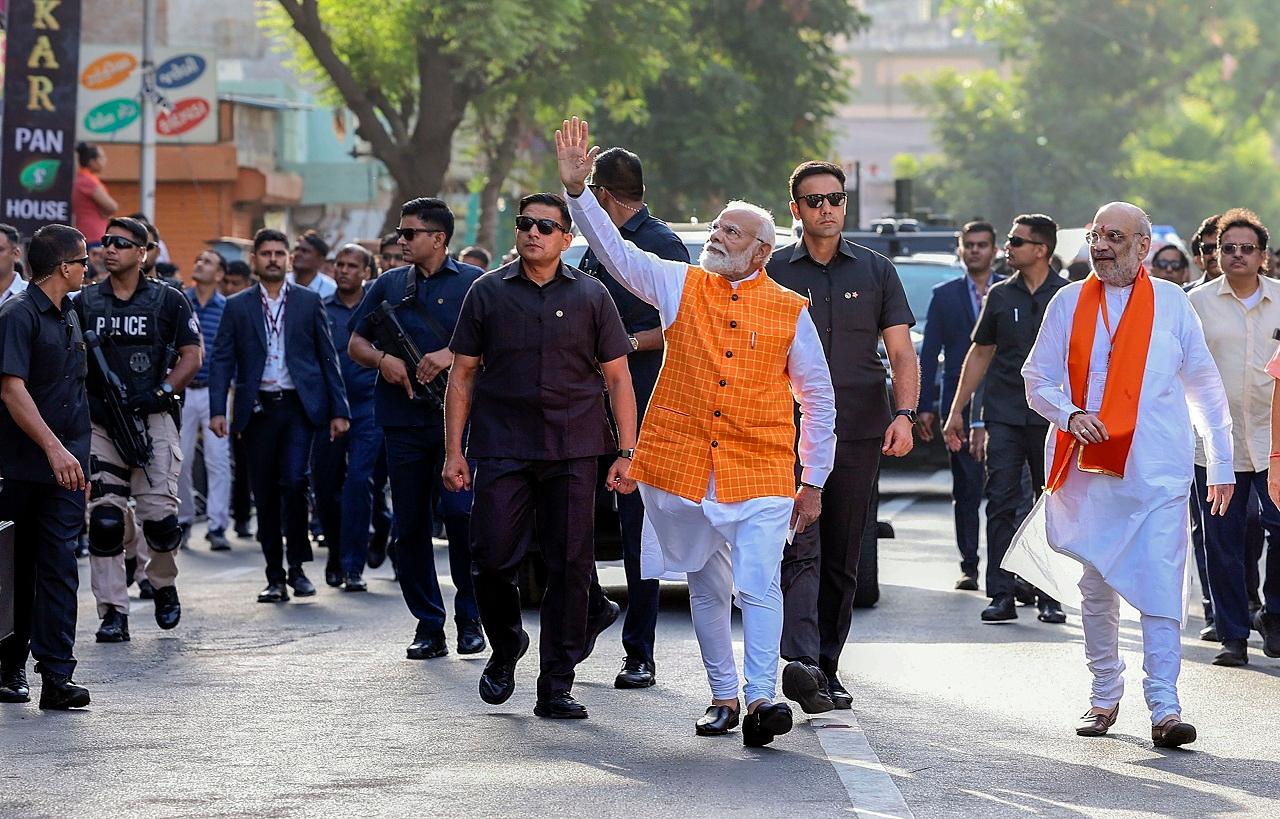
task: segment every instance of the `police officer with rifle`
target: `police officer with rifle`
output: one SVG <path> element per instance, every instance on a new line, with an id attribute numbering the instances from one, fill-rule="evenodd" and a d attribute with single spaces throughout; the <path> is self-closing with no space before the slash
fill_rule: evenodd
<path id="1" fill-rule="evenodd" d="M 451 574 L 456 588 L 455 613 L 459 654 L 474 654 L 486 648 L 471 580 L 469 493 L 445 492 L 439 477 L 444 457 L 443 391 L 452 356 L 448 347 L 466 292 L 485 271 L 449 258 L 448 247 L 454 228 L 454 215 L 442 200 L 422 197 L 404 203 L 397 235 L 407 265 L 389 270 L 373 282 L 350 323 L 349 357 L 357 364 L 378 370 L 374 410 L 376 423 L 383 427 L 396 530 L 399 580 L 406 604 L 419 623 L 405 655 L 410 659 L 428 659 L 448 654 L 445 638 L 446 613 L 435 569 L 431 536 L 434 501 L 438 498 L 449 541 Z"/>
<path id="2" fill-rule="evenodd" d="M 155 620 L 162 630 L 176 627 L 182 613 L 175 584 L 177 573 L 175 556 L 183 535 L 178 520 L 177 486 L 182 462 L 178 430 L 181 394 L 200 367 L 203 343 L 189 303 L 181 292 L 141 273 L 151 240 L 146 226 L 135 218 L 111 218 L 103 242 L 108 278 L 84 289 L 75 304 L 89 353 L 88 391 L 92 426 L 88 533 L 92 588 L 102 622 L 96 636 L 98 642 L 128 642 L 129 602 L 125 571 L 124 544 L 134 537 L 135 516 L 152 556 L 145 571 L 155 591 Z M 130 498 L 134 501 L 136 515 L 129 515 Z"/>

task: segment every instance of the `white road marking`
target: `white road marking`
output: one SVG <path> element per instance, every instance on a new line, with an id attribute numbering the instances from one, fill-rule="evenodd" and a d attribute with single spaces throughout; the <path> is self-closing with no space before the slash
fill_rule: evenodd
<path id="1" fill-rule="evenodd" d="M 852 713 L 848 711 L 837 717 L 824 716 L 811 718 L 808 723 L 814 728 L 821 746 L 844 786 L 851 802 L 855 816 L 871 819 L 915 819 L 913 814 L 893 780 L 880 761 Z"/>

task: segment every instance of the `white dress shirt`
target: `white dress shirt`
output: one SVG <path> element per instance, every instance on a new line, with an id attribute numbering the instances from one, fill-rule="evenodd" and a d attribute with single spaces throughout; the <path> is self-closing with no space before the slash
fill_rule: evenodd
<path id="1" fill-rule="evenodd" d="M 280 296 L 274 300 L 267 296 L 264 289 L 262 293 L 266 306 L 263 318 L 266 330 L 267 354 L 260 385 L 261 391 L 272 392 L 294 389 L 294 384 L 289 373 L 285 356 L 285 311 L 287 307 L 287 287 L 281 289 Z"/>

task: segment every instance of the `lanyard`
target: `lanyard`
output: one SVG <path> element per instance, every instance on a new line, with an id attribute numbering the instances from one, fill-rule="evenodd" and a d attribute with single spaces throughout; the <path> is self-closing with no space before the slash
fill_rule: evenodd
<path id="1" fill-rule="evenodd" d="M 264 288 L 260 293 L 269 342 L 280 337 L 282 330 L 282 318 L 287 302 L 287 285 L 282 291 L 280 303 L 273 316 L 269 308 L 267 299 Z"/>

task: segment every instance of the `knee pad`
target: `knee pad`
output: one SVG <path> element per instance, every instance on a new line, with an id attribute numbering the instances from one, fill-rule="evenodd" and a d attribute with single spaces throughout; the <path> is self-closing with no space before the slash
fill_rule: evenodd
<path id="1" fill-rule="evenodd" d="M 182 537 L 182 528 L 179 523 L 176 515 L 171 514 L 159 520 L 149 520 L 142 523 L 143 533 L 150 549 L 156 552 L 165 553 L 173 551 L 179 547 Z"/>
<path id="2" fill-rule="evenodd" d="M 102 557 L 113 557 L 121 554 L 124 550 L 125 517 L 123 511 L 115 507 L 107 505 L 99 505 L 91 512 L 88 529 L 88 542 L 91 555 Z"/>

